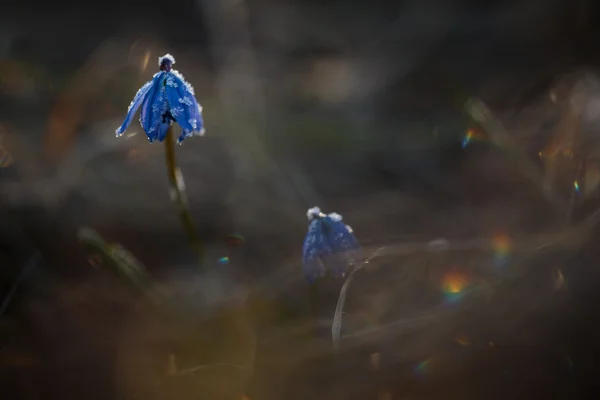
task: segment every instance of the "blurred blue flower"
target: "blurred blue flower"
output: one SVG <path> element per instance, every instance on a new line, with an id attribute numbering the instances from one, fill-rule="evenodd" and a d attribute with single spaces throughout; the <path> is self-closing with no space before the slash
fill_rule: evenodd
<path id="1" fill-rule="evenodd" d="M 204 134 L 202 108 L 196 100 L 193 88 L 178 71 L 172 69 L 175 60 L 169 53 L 159 58 L 160 71 L 154 75 L 153 79 L 145 84 L 138 91 L 130 105 L 124 122 L 116 131 L 117 137 L 121 136 L 131 123 L 137 111 L 141 105 L 140 118 L 140 123 L 150 142 L 157 140 L 162 142 L 166 136 L 168 129 L 174 121 L 183 129 L 178 139 L 178 143 L 182 143 L 185 138 Z"/>
<path id="2" fill-rule="evenodd" d="M 335 277 L 343 277 L 351 265 L 355 265 L 362 257 L 362 253 L 359 242 L 354 235 L 352 229 L 342 221 L 342 216 L 335 213 L 323 214 L 318 206 L 308 210 L 307 215 L 309 222 L 308 231 L 303 244 L 303 267 L 305 276 L 310 283 L 314 282 L 317 278 L 325 276 L 328 270 Z"/>

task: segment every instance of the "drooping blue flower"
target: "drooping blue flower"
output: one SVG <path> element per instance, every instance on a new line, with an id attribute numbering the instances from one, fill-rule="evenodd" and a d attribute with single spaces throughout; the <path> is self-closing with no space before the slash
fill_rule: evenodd
<path id="1" fill-rule="evenodd" d="M 350 226 L 346 225 L 339 214 L 333 213 L 327 215 L 321 212 L 319 207 L 308 209 L 307 216 L 309 223 L 308 231 L 303 244 L 303 267 L 305 276 L 310 284 L 317 278 L 325 276 L 328 271 L 335 277 L 343 277 L 350 267 L 358 262 L 362 257 L 360 245 Z"/>
<path id="2" fill-rule="evenodd" d="M 205 131 L 203 125 L 202 108 L 195 98 L 195 93 L 193 88 L 178 71 L 171 69 L 176 60 L 169 53 L 158 59 L 160 71 L 154 75 L 152 80 L 143 85 L 138 91 L 130 105 L 124 122 L 116 131 L 116 137 L 122 136 L 132 121 L 137 111 L 141 106 L 140 117 L 140 123 L 150 142 L 157 140 L 162 142 L 166 136 L 167 131 L 173 122 L 177 122 L 183 130 L 178 139 L 178 143 L 182 143 L 185 138 L 198 135 L 203 135 Z"/>

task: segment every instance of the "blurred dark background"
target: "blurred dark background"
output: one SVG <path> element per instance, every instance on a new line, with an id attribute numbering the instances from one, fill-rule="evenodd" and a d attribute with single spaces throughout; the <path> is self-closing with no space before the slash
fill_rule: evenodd
<path id="1" fill-rule="evenodd" d="M 43 2 L 23 0 L 3 5 L 0 23 L 0 295 L 5 299 L 0 314 L 0 391 L 6 399 L 149 399 L 405 399 L 588 398 L 595 391 L 600 279 L 595 221 L 600 179 L 600 83 L 598 61 L 600 4 L 588 0 L 502 1 L 342 1 L 196 0 L 172 2 Z M 207 134 L 177 148 L 192 215 L 207 250 L 203 269 L 198 268 L 170 199 L 162 145 L 148 143 L 136 120 L 120 140 L 113 136 L 135 91 L 157 71 L 156 58 L 168 52 L 176 56 L 176 67 L 194 87 L 204 110 Z M 330 326 L 341 283 L 326 280 L 310 287 L 301 276 L 300 251 L 306 228 L 306 209 L 315 205 L 342 214 L 368 252 L 386 247 L 371 269 L 358 273 L 349 295 L 340 354 L 332 354 Z M 84 225 L 98 231 L 108 242 L 121 244 L 146 266 L 159 288 L 170 293 L 182 316 L 199 324 L 196 333 L 186 338 L 106 270 L 97 268 L 75 234 Z M 490 109 L 482 121 L 463 105 L 476 98 Z M 213 363 L 192 373 L 164 373 L 174 353 L 178 371 Z M 443 237 L 450 247 L 437 253 L 426 243 Z"/>

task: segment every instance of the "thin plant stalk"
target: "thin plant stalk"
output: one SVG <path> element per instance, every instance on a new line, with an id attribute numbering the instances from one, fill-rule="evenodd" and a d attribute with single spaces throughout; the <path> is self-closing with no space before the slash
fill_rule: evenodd
<path id="1" fill-rule="evenodd" d="M 198 254 L 200 264 L 202 264 L 204 250 L 196 230 L 193 224 L 191 216 L 187 207 L 187 200 L 185 194 L 185 189 L 180 168 L 177 167 L 175 153 L 175 141 L 172 124 L 168 129 L 164 142 L 166 163 L 170 186 L 172 200 L 176 203 L 185 232 L 191 245 Z"/>
<path id="2" fill-rule="evenodd" d="M 340 292 L 333 319 L 332 326 L 332 337 L 333 347 L 335 351 L 339 350 L 341 334 L 343 311 L 347 295 L 347 293 L 355 273 L 356 272 L 362 269 L 367 265 L 383 251 L 385 247 L 381 247 L 374 252 L 369 258 L 365 260 L 358 266 L 352 270 L 345 282 Z"/>

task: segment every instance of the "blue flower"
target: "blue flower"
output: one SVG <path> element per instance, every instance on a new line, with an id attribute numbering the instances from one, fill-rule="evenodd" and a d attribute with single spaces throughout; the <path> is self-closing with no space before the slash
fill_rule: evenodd
<path id="1" fill-rule="evenodd" d="M 328 270 L 335 277 L 343 277 L 351 265 L 355 265 L 362 257 L 360 245 L 350 226 L 346 225 L 339 214 L 333 213 L 327 215 L 322 213 L 318 206 L 308 210 L 307 215 L 309 222 L 308 231 L 303 244 L 303 267 L 305 276 L 310 284 L 317 278 L 325 276 Z"/>
<path id="2" fill-rule="evenodd" d="M 142 86 L 138 91 L 130 105 L 124 122 L 116 131 L 117 137 L 122 136 L 132 121 L 137 111 L 141 105 L 140 118 L 140 123 L 147 135 L 150 142 L 157 140 L 162 142 L 166 136 L 168 129 L 174 121 L 183 129 L 178 139 L 178 143 L 182 143 L 185 138 L 197 135 L 203 135 L 205 131 L 203 125 L 202 108 L 196 100 L 193 88 L 178 71 L 172 69 L 175 60 L 169 53 L 159 58 L 160 71 L 154 75 L 153 79 Z"/>

